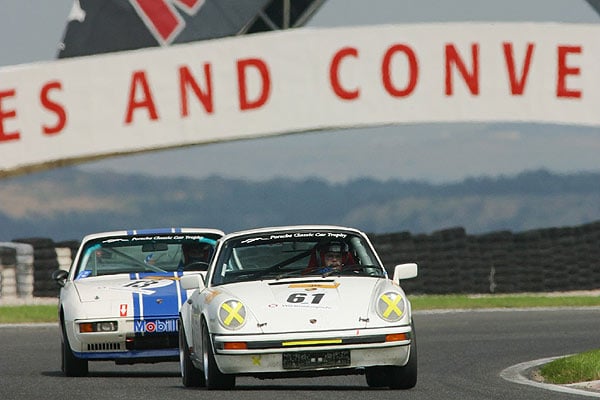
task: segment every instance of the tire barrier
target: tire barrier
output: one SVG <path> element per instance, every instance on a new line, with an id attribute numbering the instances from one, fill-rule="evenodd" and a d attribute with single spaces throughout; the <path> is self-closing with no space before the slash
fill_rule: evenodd
<path id="1" fill-rule="evenodd" d="M 581 290 L 591 290 L 600 288 L 600 221 L 574 227 L 552 228 L 513 233 L 505 230 L 478 235 L 467 235 L 464 229 L 459 227 L 437 231 L 429 235 L 412 235 L 407 232 L 370 236 L 390 274 L 392 266 L 407 262 L 416 262 L 420 266 L 418 279 L 403 281 L 403 288 L 411 294 L 460 294 L 546 292 Z"/>
<path id="2" fill-rule="evenodd" d="M 33 247 L 29 244 L 9 242 L 2 242 L 0 245 L 0 297 L 5 298 L 33 298 Z"/>
<path id="3" fill-rule="evenodd" d="M 393 265 L 415 261 L 419 266 L 419 277 L 403 282 L 403 287 L 409 294 L 465 294 L 547 292 L 600 289 L 600 221 L 579 226 L 532 230 L 518 233 L 499 231 L 477 235 L 468 235 L 463 227 L 457 227 L 436 231 L 429 235 L 404 232 L 385 234 L 368 234 L 391 275 Z M 0 243 L 0 298 L 19 297 L 58 297 L 59 287 L 50 277 L 55 269 L 69 269 L 74 255 L 79 245 L 77 241 L 55 242 L 48 238 L 27 238 Z"/>
<path id="4" fill-rule="evenodd" d="M 59 287 L 51 277 L 52 273 L 59 268 L 59 264 L 55 248 L 55 244 L 53 240 L 49 238 L 23 238 L 14 240 L 12 242 L 30 244 L 33 248 L 33 268 L 32 272 L 33 278 L 33 288 L 32 293 L 34 297 L 57 297 L 59 292 Z"/>

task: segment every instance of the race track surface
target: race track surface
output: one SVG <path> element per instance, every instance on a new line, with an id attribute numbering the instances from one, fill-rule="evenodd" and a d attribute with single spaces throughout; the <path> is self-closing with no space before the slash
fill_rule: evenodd
<path id="1" fill-rule="evenodd" d="M 140 364 L 133 366 L 118 366 L 111 362 L 90 362 L 90 376 L 83 378 L 65 378 L 60 371 L 60 341 L 58 327 L 52 325 L 0 326 L 0 399 L 82 399 L 206 399 L 247 399 L 256 400 L 307 399 L 347 400 L 382 399 L 472 400 L 491 399 L 523 400 L 584 399 L 580 395 L 549 391 L 542 388 L 509 382 L 500 376 L 501 372 L 511 366 L 528 361 L 575 353 L 600 347 L 598 336 L 600 329 L 600 309 L 525 310 L 427 313 L 416 313 L 414 317 L 417 331 L 419 359 L 419 380 L 416 388 L 408 391 L 397 391 L 386 389 L 369 389 L 363 376 L 331 377 L 308 379 L 262 380 L 251 378 L 239 378 L 234 392 L 207 391 L 203 389 L 185 389 L 180 382 L 178 363 Z"/>

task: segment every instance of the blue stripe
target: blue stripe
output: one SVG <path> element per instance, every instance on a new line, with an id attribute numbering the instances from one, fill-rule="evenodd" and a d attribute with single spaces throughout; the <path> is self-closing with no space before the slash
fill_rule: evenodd
<path id="1" fill-rule="evenodd" d="M 72 352 L 76 357 L 84 359 L 109 359 L 132 358 L 155 357 L 170 357 L 179 356 L 179 349 L 160 349 L 158 350 L 143 350 L 119 352 L 96 352 L 92 353 L 80 352 Z"/>
<path id="2" fill-rule="evenodd" d="M 178 278 L 182 276 L 183 272 L 176 272 L 163 274 L 159 273 L 147 272 L 149 273 L 132 273 L 128 275 L 131 280 L 139 280 L 159 276 L 167 278 L 172 277 L 173 279 L 169 285 L 158 287 L 152 287 L 145 289 L 155 292 L 152 294 L 146 294 L 139 292 L 133 292 L 133 313 L 134 321 L 152 319 L 164 320 L 170 318 L 177 318 L 181 306 L 187 299 L 187 295 L 186 291 L 181 289 Z M 161 298 L 162 302 L 159 304 L 156 300 Z"/>
<path id="3" fill-rule="evenodd" d="M 176 315 L 178 314 L 179 307 L 177 295 L 177 288 L 178 286 L 175 281 L 171 281 L 171 284 L 160 287 L 153 287 L 149 289 L 155 292 L 151 295 L 145 295 L 141 294 L 143 309 L 144 319 L 155 316 L 159 317 L 162 315 Z M 158 275 L 155 273 L 143 273 L 139 275 L 141 279 Z M 156 300 L 160 298 L 163 301 L 159 304 Z M 170 311 L 166 314 L 165 313 L 165 309 Z"/>

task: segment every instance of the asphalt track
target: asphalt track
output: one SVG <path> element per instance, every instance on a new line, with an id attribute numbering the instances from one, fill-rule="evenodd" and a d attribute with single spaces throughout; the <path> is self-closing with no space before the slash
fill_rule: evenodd
<path id="1" fill-rule="evenodd" d="M 352 400 L 357 399 L 441 399 L 445 400 L 496 399 L 519 400 L 586 399 L 580 394 L 554 391 L 505 379 L 506 371 L 522 363 L 575 353 L 600 347 L 600 308 L 585 309 L 564 309 L 427 313 L 422 311 L 414 316 L 418 338 L 419 366 L 419 381 L 414 389 L 407 391 L 368 388 L 364 376 L 332 377 L 308 379 L 260 380 L 252 378 L 238 378 L 235 392 L 207 391 L 203 389 L 186 389 L 181 384 L 177 363 L 142 364 L 131 366 L 118 366 L 110 362 L 90 363 L 90 376 L 83 378 L 65 378 L 60 371 L 60 342 L 57 325 L 0 326 L 0 399 L 162 399 L 246 399 L 257 400 L 302 399 Z"/>

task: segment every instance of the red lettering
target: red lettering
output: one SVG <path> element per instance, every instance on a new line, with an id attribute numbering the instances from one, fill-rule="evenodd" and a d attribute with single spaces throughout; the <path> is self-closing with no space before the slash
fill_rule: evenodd
<path id="1" fill-rule="evenodd" d="M 414 90 L 417 84 L 419 71 L 418 68 L 418 64 L 416 56 L 413 50 L 405 45 L 399 44 L 393 46 L 385 53 L 382 65 L 382 77 L 384 86 L 388 93 L 396 97 L 405 97 L 411 94 Z M 407 58 L 409 69 L 409 79 L 407 85 L 402 89 L 397 89 L 393 84 L 391 80 L 390 66 L 392 58 L 396 52 L 401 52 L 405 54 Z"/>
<path id="2" fill-rule="evenodd" d="M 522 95 L 527 81 L 529 70 L 534 49 L 534 44 L 528 43 L 523 69 L 520 77 L 517 77 L 515 63 L 513 53 L 513 48 L 512 43 L 504 42 L 503 45 L 504 54 L 508 72 L 510 85 L 510 90 L 512 95 Z"/>
<path id="3" fill-rule="evenodd" d="M 50 82 L 43 86 L 40 95 L 40 101 L 43 107 L 56 115 L 57 121 L 54 126 L 43 125 L 42 132 L 47 135 L 53 135 L 58 133 L 65 128 L 67 118 L 65 108 L 60 104 L 51 100 L 49 97 L 49 92 L 54 89 L 62 90 L 61 82 L 55 81 L 54 82 Z"/>
<path id="4" fill-rule="evenodd" d="M 179 71 L 180 83 L 181 111 L 181 116 L 189 116 L 188 95 L 187 87 L 190 86 L 196 96 L 202 103 L 206 112 L 210 114 L 213 113 L 212 85 L 211 76 L 211 65 L 207 63 L 204 65 L 205 85 L 207 88 L 205 93 L 201 90 L 190 71 L 188 67 L 180 67 Z"/>
<path id="5" fill-rule="evenodd" d="M 10 109 L 5 111 L 2 106 L 2 102 L 4 98 L 10 98 L 15 97 L 16 92 L 13 88 L 12 90 L 0 91 L 0 142 L 6 141 L 19 140 L 20 138 L 20 134 L 18 131 L 12 132 L 6 132 L 4 126 L 4 121 L 11 118 L 15 118 L 17 114 L 14 109 Z"/>
<path id="6" fill-rule="evenodd" d="M 331 63 L 330 68 L 330 83 L 335 94 L 342 99 L 347 100 L 353 100 L 359 98 L 360 92 L 358 88 L 353 90 L 347 90 L 344 88 L 342 86 L 339 79 L 339 69 L 342 59 L 351 56 L 358 59 L 358 53 L 357 48 L 347 47 L 339 50 L 334 56 Z"/>
<path id="7" fill-rule="evenodd" d="M 239 101 L 240 111 L 258 108 L 264 105 L 269 97 L 271 85 L 270 75 L 266 63 L 259 59 L 245 59 L 243 60 L 239 60 L 237 64 L 238 83 L 239 91 Z M 247 92 L 247 83 L 246 72 L 248 67 L 252 67 L 257 69 L 260 75 L 262 81 L 261 90 L 258 96 L 255 100 L 249 100 Z"/>
<path id="8" fill-rule="evenodd" d="M 580 67 L 571 67 L 567 66 L 567 56 L 570 54 L 581 54 L 582 50 L 581 46 L 558 46 L 558 62 L 557 83 L 557 87 L 556 91 L 557 97 L 576 98 L 582 98 L 582 90 L 568 89 L 566 80 L 569 75 L 580 75 Z"/>
<path id="9" fill-rule="evenodd" d="M 130 88 L 125 121 L 126 124 L 131 124 L 132 122 L 134 110 L 138 108 L 146 108 L 148 111 L 151 119 L 154 120 L 158 119 L 158 116 L 154 102 L 147 80 L 146 75 L 144 71 L 138 71 L 134 72 Z M 139 100 L 136 100 L 136 94 L 138 86 L 142 91 L 143 98 Z"/>
<path id="10" fill-rule="evenodd" d="M 479 44 L 471 44 L 471 50 L 473 70 L 470 74 L 463 61 L 460 57 L 454 45 L 449 44 L 445 46 L 445 94 L 449 96 L 453 95 L 452 66 L 455 65 L 468 86 L 471 93 L 475 95 L 479 95 Z"/>

